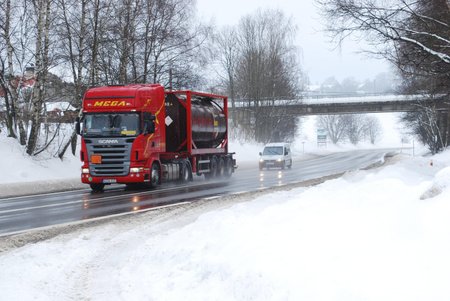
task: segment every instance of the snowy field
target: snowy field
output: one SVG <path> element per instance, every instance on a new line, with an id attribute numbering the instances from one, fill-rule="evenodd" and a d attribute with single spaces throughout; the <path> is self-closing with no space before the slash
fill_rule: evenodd
<path id="1" fill-rule="evenodd" d="M 340 179 L 331 180 L 317 186 L 255 195 L 204 201 L 195 206 L 183 206 L 131 216 L 77 230 L 19 248 L 3 251 L 0 238 L 0 288 L 2 300 L 240 300 L 424 300 L 450 300 L 450 150 L 432 157 L 412 156 L 408 151 L 376 169 L 348 173 Z M 49 181 L 78 179 L 79 159 L 71 157 L 62 161 L 50 159 L 26 160 L 21 150 L 2 137 L 0 148 L 2 169 L 9 171 L 9 176 L 1 175 L 3 182 L 10 180 L 9 186 L 28 181 L 32 186 Z M 241 162 L 251 164 L 257 159 L 261 146 L 235 143 L 234 147 Z M 315 149 L 312 136 L 302 135 L 294 145 L 295 153 L 335 151 L 346 147 Z M 398 138 L 392 137 L 391 143 L 398 143 Z"/>

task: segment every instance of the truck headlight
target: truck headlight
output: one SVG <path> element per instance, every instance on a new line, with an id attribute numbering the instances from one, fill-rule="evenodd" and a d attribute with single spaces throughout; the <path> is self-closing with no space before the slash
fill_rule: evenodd
<path id="1" fill-rule="evenodd" d="M 279 162 L 281 162 L 283 160 L 280 158 L 276 160 Z"/>
<path id="2" fill-rule="evenodd" d="M 262 163 L 265 161 L 262 159 L 260 159 L 259 162 Z"/>
<path id="3" fill-rule="evenodd" d="M 140 168 L 132 167 L 134 168 L 130 168 L 130 173 L 138 173 L 143 172 L 143 167 L 138 167 Z"/>
<path id="4" fill-rule="evenodd" d="M 82 173 L 85 174 L 89 174 L 89 168 L 82 168 Z"/>

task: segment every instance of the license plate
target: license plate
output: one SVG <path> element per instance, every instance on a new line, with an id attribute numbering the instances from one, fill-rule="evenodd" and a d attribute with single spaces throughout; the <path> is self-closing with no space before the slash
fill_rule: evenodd
<path id="1" fill-rule="evenodd" d="M 115 179 L 103 179 L 103 183 L 115 183 L 118 181 Z"/>

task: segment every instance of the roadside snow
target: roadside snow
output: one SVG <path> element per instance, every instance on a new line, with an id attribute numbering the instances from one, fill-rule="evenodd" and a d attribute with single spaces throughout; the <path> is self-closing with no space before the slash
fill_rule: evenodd
<path id="1" fill-rule="evenodd" d="M 31 157 L 27 155 L 24 147 L 20 146 L 16 139 L 4 137 L 0 134 L 0 160 L 3 171 L 0 175 L 0 183 L 20 183 L 37 181 L 42 180 L 49 180 L 79 178 L 80 164 L 79 158 L 74 156 L 68 151 L 63 161 L 48 153 L 44 153 L 36 157 Z"/>
<path id="2" fill-rule="evenodd" d="M 375 170 L 352 172 L 343 177 L 308 189 L 302 188 L 267 194 L 230 206 L 220 206 L 220 200 L 205 202 L 216 210 L 188 209 L 176 212 L 170 211 L 156 217 L 150 213 L 133 216 L 128 222 L 110 223 L 78 231 L 17 249 L 0 253 L 0 290 L 4 300 L 249 300 L 450 300 L 450 264 L 450 190 L 447 183 L 450 151 L 431 158 L 401 156 L 392 164 Z M 443 187 L 440 192 L 421 201 L 421 196 L 436 185 Z"/>
<path id="3" fill-rule="evenodd" d="M 4 137 L 3 132 L 0 136 L 0 164 L 2 171 L 0 174 L 0 197 L 27 194 L 74 189 L 85 188 L 80 182 L 80 162 L 78 157 L 73 156 L 70 152 L 61 160 L 46 151 L 37 157 L 31 157 L 26 154 L 25 148 L 19 145 L 16 139 Z"/>

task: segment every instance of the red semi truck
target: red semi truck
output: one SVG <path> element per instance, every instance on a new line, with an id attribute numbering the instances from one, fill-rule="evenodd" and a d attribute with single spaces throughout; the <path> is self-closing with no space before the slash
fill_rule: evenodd
<path id="1" fill-rule="evenodd" d="M 93 191 L 102 191 L 105 185 L 116 183 L 131 185 L 142 183 L 153 187 L 165 181 L 176 181 L 185 182 L 193 179 L 193 174 L 203 175 L 207 178 L 230 177 L 236 167 L 236 161 L 228 150 L 228 122 L 227 97 L 213 94 L 189 91 L 165 91 L 160 84 L 135 84 L 91 88 L 84 94 L 82 116 L 76 123 L 77 132 L 81 137 L 81 147 L 80 156 L 82 163 L 81 181 L 89 185 Z"/>

